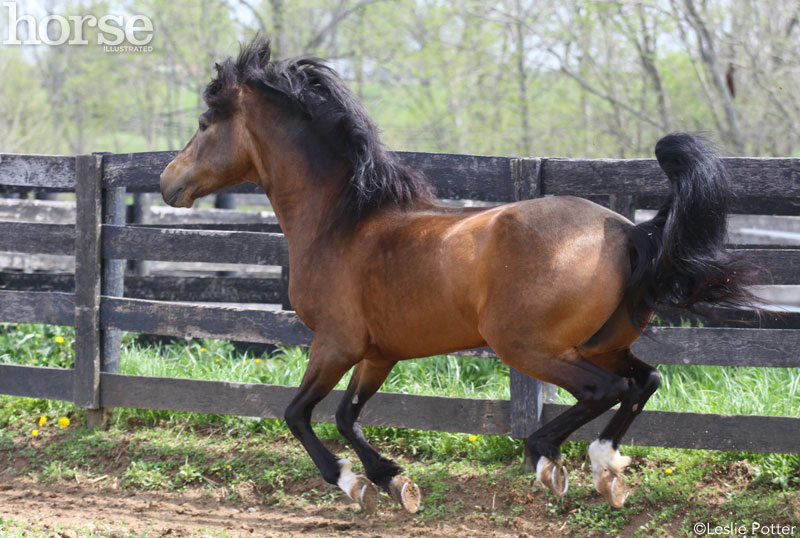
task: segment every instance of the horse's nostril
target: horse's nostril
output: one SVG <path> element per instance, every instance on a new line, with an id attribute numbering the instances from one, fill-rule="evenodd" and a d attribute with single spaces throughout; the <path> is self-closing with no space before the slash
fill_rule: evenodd
<path id="1" fill-rule="evenodd" d="M 164 196 L 166 203 L 172 206 L 178 199 L 185 189 L 185 186 L 182 186 L 175 190 L 167 196 Z"/>

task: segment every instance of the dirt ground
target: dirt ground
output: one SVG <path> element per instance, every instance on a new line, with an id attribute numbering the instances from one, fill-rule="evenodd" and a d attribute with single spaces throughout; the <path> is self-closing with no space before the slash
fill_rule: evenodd
<path id="1" fill-rule="evenodd" d="M 388 497 L 381 497 L 381 506 L 375 515 L 366 516 L 356 511 L 314 506 L 268 506 L 228 501 L 200 489 L 188 489 L 181 492 L 144 492 L 115 488 L 114 483 L 103 485 L 60 481 L 45 485 L 20 476 L 5 480 L 0 476 L 0 517 L 10 518 L 33 525 L 54 537 L 69 538 L 80 536 L 79 530 L 101 532 L 113 538 L 123 538 L 132 532 L 150 537 L 226 536 L 231 537 L 307 537 L 330 536 L 353 537 L 394 537 L 399 536 L 438 537 L 538 537 L 563 536 L 562 529 L 539 525 L 527 518 L 521 518 L 510 528 L 489 521 L 474 518 L 429 524 L 419 523 L 392 503 Z"/>
<path id="2" fill-rule="evenodd" d="M 0 451 L 0 536 L 43 538 L 260 537 L 272 538 L 311 537 L 395 538 L 404 537 L 458 538 L 481 537 L 491 538 L 628 537 L 636 533 L 650 536 L 658 521 L 658 537 L 686 536 L 684 521 L 690 507 L 680 503 L 665 517 L 666 504 L 643 503 L 612 533 L 602 531 L 597 514 L 587 520 L 586 511 L 606 502 L 594 492 L 589 469 L 576 460 L 570 474 L 570 488 L 576 498 L 555 508 L 552 495 L 536 484 L 531 474 L 510 480 L 500 472 L 475 474 L 468 472 L 445 474 L 445 481 L 423 484 L 423 512 L 415 516 L 407 513 L 386 494 L 382 494 L 377 514 L 365 515 L 342 493 L 314 472 L 280 486 L 280 495 L 271 494 L 252 480 L 226 481 L 208 474 L 198 477 L 182 490 L 148 489 L 123 482 L 133 454 L 143 449 L 130 434 L 117 434 L 105 449 L 93 453 L 90 469 L 81 463 L 84 473 L 43 473 L 44 463 L 61 458 L 72 464 L 86 457 L 87 443 L 71 442 L 73 433 L 57 431 L 50 438 L 33 440 L 20 434 L 7 450 Z M 705 475 L 701 482 L 683 478 L 685 486 L 702 489 L 702 508 L 714 521 L 749 520 L 796 523 L 800 518 L 800 498 L 793 493 L 770 497 L 772 504 L 751 503 L 769 492 L 755 489 L 753 468 L 747 462 L 733 462 Z M 245 465 L 265 456 L 247 446 L 237 449 L 237 461 Z M 187 453 L 152 450 L 146 458 L 189 460 Z M 742 506 L 747 513 L 737 513 L 738 505 L 726 505 L 735 491 L 752 491 Z M 275 441 L 269 449 L 290 457 L 301 449 Z M 668 493 L 678 486 L 671 478 L 658 483 L 662 494 L 681 495 L 680 491 Z M 203 451 L 197 458 L 218 457 L 197 433 Z M 659 462 L 643 459 L 636 463 L 641 469 L 660 466 Z M 579 526 L 567 526 L 568 516 L 580 520 Z M 150 436 L 142 445 L 155 444 L 159 436 Z M 48 454 L 46 446 L 59 449 Z M 644 487 L 639 480 L 633 487 Z"/>

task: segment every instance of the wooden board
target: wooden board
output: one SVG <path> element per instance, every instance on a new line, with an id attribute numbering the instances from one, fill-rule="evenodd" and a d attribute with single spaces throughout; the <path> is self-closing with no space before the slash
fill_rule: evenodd
<path id="1" fill-rule="evenodd" d="M 541 158 L 542 194 L 586 196 L 615 194 L 623 192 L 629 195 L 664 196 L 668 191 L 667 178 L 654 159 L 575 159 Z M 512 201 L 515 193 L 510 171 L 511 158 L 414 152 L 395 152 L 404 164 L 423 170 L 442 198 Z M 772 198 L 800 197 L 800 158 L 725 158 L 725 162 L 728 168 L 734 192 L 741 197 Z M 158 176 L 177 152 L 156 152 L 109 156 L 106 166 L 106 185 L 125 186 L 130 190 L 154 192 L 158 191 Z M 256 186 L 234 188 L 234 192 L 256 192 Z"/>
<path id="2" fill-rule="evenodd" d="M 57 325 L 74 325 L 75 313 L 75 296 L 71 293 L 20 291 L 0 291 L 0 322 L 23 323 L 37 323 Z"/>
<path id="3" fill-rule="evenodd" d="M 15 396 L 67 401 L 73 400 L 73 369 L 67 369 L 6 364 L 0 364 L 0 394 L 5 394 Z"/>
<path id="4" fill-rule="evenodd" d="M 42 187 L 66 190 L 73 190 L 75 185 L 74 177 L 75 171 L 75 156 L 44 155 L 0 154 L 0 185 L 5 185 L 25 187 Z"/>
<path id="5" fill-rule="evenodd" d="M 148 260 L 219 263 L 237 263 L 267 265 L 288 265 L 288 245 L 283 235 L 262 233 L 149 228 L 103 225 L 103 257 L 139 260 Z"/>
<path id="6" fill-rule="evenodd" d="M 187 208 L 174 208 L 167 206 L 150 206 L 144 213 L 141 224 L 154 225 L 230 225 L 253 224 L 277 225 L 277 218 L 273 211 L 248 211 L 224 209 Z M 267 200 L 266 195 L 263 200 Z"/>
<path id="7" fill-rule="evenodd" d="M 10 252 L 43 253 L 50 255 L 73 255 L 75 240 L 74 226 L 70 225 L 23 222 L 0 222 L 0 251 Z"/>
<path id="8" fill-rule="evenodd" d="M 127 275 L 124 282 L 124 296 L 128 297 L 161 301 L 230 302 L 279 304 L 281 296 L 281 283 L 279 278 L 215 277 L 183 277 L 167 275 L 159 276 L 143 276 Z M 33 291 L 55 291 L 66 293 L 74 293 L 74 275 L 70 273 L 38 273 L 0 272 L 0 290 Z"/>
<path id="9" fill-rule="evenodd" d="M 310 345 L 312 333 L 300 320 L 294 312 L 216 306 L 196 305 L 121 298 L 103 297 L 101 309 L 101 325 L 103 329 L 114 328 L 128 331 L 171 336 L 200 338 L 204 337 L 248 342 L 293 345 Z"/>
<path id="10" fill-rule="evenodd" d="M 281 283 L 279 278 L 202 277 L 147 276 L 143 277 L 127 276 L 125 282 L 125 297 L 165 301 L 233 302 L 279 304 L 281 297 Z"/>
<path id="11" fill-rule="evenodd" d="M 75 203 L 68 201 L 52 201 L 0 198 L 0 220 L 4 221 L 25 222 L 41 222 L 55 224 L 75 224 Z"/>
<path id="12" fill-rule="evenodd" d="M 514 186 L 510 177 L 509 158 L 468 155 L 438 154 L 415 152 L 395 152 L 400 161 L 409 166 L 421 169 L 436 188 L 440 197 L 455 199 L 475 199 L 491 201 L 512 201 L 514 196 Z M 159 192 L 159 175 L 177 153 L 172 151 L 117 155 L 109 155 L 106 160 L 106 172 L 104 180 L 106 186 L 125 186 L 129 192 Z M 250 183 L 244 183 L 223 192 L 248 193 L 264 192 L 257 186 Z"/>
<path id="13" fill-rule="evenodd" d="M 295 387 L 199 380 L 131 376 L 103 373 L 101 398 L 104 406 L 170 410 L 279 418 L 296 391 Z M 665 446 L 669 447 L 800 453 L 800 418 L 644 411 L 634 424 L 623 443 L 643 446 Z M 382 393 L 378 393 L 364 409 L 363 424 L 372 425 L 482 434 L 510 435 L 509 402 L 504 400 L 482 400 Z M 312 421 L 332 422 L 337 404 L 344 391 L 332 392 L 315 410 Z M 588 441 L 593 440 L 614 412 L 610 411 L 576 432 L 570 439 Z M 544 421 L 549 421 L 569 407 L 565 405 L 544 404 Z"/>
<path id="14" fill-rule="evenodd" d="M 542 161 L 543 194 L 548 195 L 573 195 L 580 196 L 624 193 L 630 195 L 665 196 L 669 191 L 668 180 L 654 159 L 563 159 L 547 158 Z M 792 158 L 724 158 L 730 177 L 730 184 L 735 194 L 742 197 L 769 198 L 800 197 L 800 159 Z"/>
<path id="15" fill-rule="evenodd" d="M 727 415 L 645 410 L 636 420 L 622 442 L 623 445 L 674 447 L 679 448 L 760 452 L 800 453 L 800 418 L 748 415 Z M 571 434 L 569 440 L 586 442 L 594 440 L 613 415 L 613 409 Z M 568 405 L 544 404 L 544 422 L 549 421 L 568 409 Z"/>
<path id="16" fill-rule="evenodd" d="M 771 285 L 800 284 L 800 249 L 743 249 L 738 251 L 763 271 L 758 276 L 758 284 Z"/>
<path id="17" fill-rule="evenodd" d="M 657 364 L 788 367 L 800 367 L 800 331 L 787 329 L 698 328 L 682 328 L 650 327 L 642 337 L 633 344 L 632 351 L 645 362 Z"/>
<path id="18" fill-rule="evenodd" d="M 107 155 L 104 159 L 103 187 L 125 187 L 128 192 L 158 192 L 160 174 L 178 152 L 174 151 L 162 151 L 158 152 L 150 152 Z"/>
<path id="19" fill-rule="evenodd" d="M 104 406 L 155 409 L 164 409 L 273 418 L 282 418 L 285 409 L 298 389 L 294 387 L 187 379 L 180 379 L 118 375 L 102 373 L 101 398 Z M 364 409 L 362 424 L 482 434 L 505 435 L 509 434 L 508 419 L 509 402 L 505 400 L 483 400 L 384 393 L 377 393 Z M 333 422 L 335 411 L 344 391 L 336 389 L 318 405 L 311 420 L 323 422 Z"/>
<path id="20" fill-rule="evenodd" d="M 232 231 L 238 231 L 282 234 L 282 230 L 280 226 L 277 222 L 273 224 L 267 223 L 202 223 L 198 224 L 194 223 L 178 224 L 136 224 L 136 227 L 141 228 L 181 229 L 192 230 L 209 230 Z M 235 214 L 235 211 L 230 212 Z"/>
<path id="21" fill-rule="evenodd" d="M 394 152 L 400 161 L 408 166 L 422 170 L 437 192 L 438 198 L 481 200 L 499 202 L 510 202 L 514 200 L 515 186 L 511 176 L 509 157 L 499 157 L 468 155 L 458 155 L 439 153 L 407 152 Z"/>
<path id="22" fill-rule="evenodd" d="M 759 215 L 800 215 L 800 198 L 796 197 L 792 198 L 788 197 L 767 197 L 760 196 L 756 197 L 738 197 L 732 200 L 731 212 L 736 214 Z M 665 200 L 665 196 L 657 196 L 637 195 L 636 199 L 637 209 L 659 209 Z"/>

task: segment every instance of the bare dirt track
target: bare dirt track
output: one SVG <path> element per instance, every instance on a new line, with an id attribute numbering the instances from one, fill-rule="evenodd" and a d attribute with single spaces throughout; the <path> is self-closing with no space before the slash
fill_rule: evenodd
<path id="1" fill-rule="evenodd" d="M 376 515 L 364 516 L 356 510 L 313 506 L 267 506 L 222 500 L 206 490 L 188 489 L 181 492 L 145 492 L 114 489 L 113 483 L 102 486 L 96 484 L 61 481 L 46 485 L 21 477 L 3 480 L 0 476 L 0 516 L 28 524 L 43 532 L 44 536 L 67 538 L 89 535 L 96 535 L 120 538 L 132 535 L 153 537 L 227 536 L 232 537 L 304 537 L 331 536 L 354 537 L 387 537 L 407 536 L 440 538 L 457 536 L 514 537 L 538 537 L 561 536 L 559 529 L 540 524 L 520 522 L 513 528 L 478 518 L 457 518 L 444 523 L 419 523 L 392 504 L 388 497 L 382 497 L 382 505 Z"/>

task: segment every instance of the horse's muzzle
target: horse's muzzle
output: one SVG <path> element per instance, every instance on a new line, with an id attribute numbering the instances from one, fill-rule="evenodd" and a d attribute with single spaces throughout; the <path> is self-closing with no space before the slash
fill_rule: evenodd
<path id="1" fill-rule="evenodd" d="M 186 183 L 181 177 L 177 177 L 174 170 L 173 163 L 170 163 L 160 176 L 160 189 L 164 202 L 173 207 L 191 207 L 193 204 L 193 199 L 186 195 L 187 187 Z"/>

